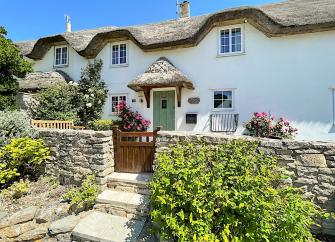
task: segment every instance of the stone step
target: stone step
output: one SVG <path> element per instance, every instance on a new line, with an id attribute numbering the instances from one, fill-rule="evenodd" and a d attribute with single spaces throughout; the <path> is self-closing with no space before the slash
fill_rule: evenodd
<path id="1" fill-rule="evenodd" d="M 97 198 L 96 203 L 98 203 L 94 206 L 95 210 L 115 215 L 129 218 L 144 219 L 147 217 L 149 211 L 148 208 L 149 203 L 149 199 L 147 195 L 140 194 L 128 192 L 113 190 L 106 190 L 100 194 Z"/>
<path id="2" fill-rule="evenodd" d="M 100 241 L 109 242 L 122 242 L 127 241 L 132 242 L 136 242 L 142 230 L 144 225 L 144 221 L 141 221 L 112 215 L 95 211 L 90 214 L 86 217 L 80 220 L 72 232 L 72 237 L 74 241 L 91 241 L 96 242 Z"/>
<path id="3" fill-rule="evenodd" d="M 151 181 L 152 177 L 152 173 L 113 173 L 113 174 L 107 177 L 107 187 L 111 189 L 116 190 L 130 192 L 148 195 L 149 193 L 148 183 Z"/>

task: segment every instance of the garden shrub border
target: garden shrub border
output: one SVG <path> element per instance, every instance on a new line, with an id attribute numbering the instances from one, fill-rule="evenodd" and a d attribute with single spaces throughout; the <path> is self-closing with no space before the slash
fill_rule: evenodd
<path id="1" fill-rule="evenodd" d="M 330 212 L 335 212 L 335 142 L 302 141 L 288 140 L 278 140 L 263 138 L 255 138 L 247 136 L 218 134 L 208 133 L 198 134 L 190 132 L 168 131 L 159 131 L 156 141 L 156 148 L 154 166 L 157 164 L 157 157 L 162 153 L 169 149 L 168 146 L 180 142 L 201 142 L 209 144 L 219 144 L 234 139 L 240 139 L 259 142 L 259 149 L 267 154 L 275 155 L 278 159 L 278 163 L 294 176 L 291 178 L 287 179 L 287 183 L 296 187 L 301 187 L 304 191 L 306 197 L 313 198 L 317 205 Z M 335 220 L 329 219 L 322 222 L 321 227 L 316 232 L 335 236 Z"/>

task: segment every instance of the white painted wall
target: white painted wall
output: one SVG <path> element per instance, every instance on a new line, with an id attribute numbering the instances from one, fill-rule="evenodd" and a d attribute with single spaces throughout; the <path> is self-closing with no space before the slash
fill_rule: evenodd
<path id="1" fill-rule="evenodd" d="M 127 88 L 127 84 L 138 75 L 142 74 L 155 60 L 162 56 L 166 57 L 195 83 L 195 91 L 182 89 L 182 104 L 180 108 L 176 107 L 176 130 L 209 131 L 209 116 L 212 112 L 212 89 L 235 88 L 235 109 L 229 113 L 240 113 L 240 125 L 247 121 L 255 111 L 263 111 L 270 112 L 277 117 L 283 116 L 293 121 L 295 126 L 299 129 L 298 139 L 315 139 L 320 140 L 335 139 L 335 129 L 332 125 L 332 95 L 329 86 L 335 86 L 335 47 L 334 43 L 335 31 L 271 38 L 267 37 L 250 25 L 245 24 L 245 54 L 237 56 L 217 57 L 218 39 L 218 29 L 213 29 L 197 47 L 155 52 L 144 52 L 133 43 L 128 40 L 129 62 L 128 67 L 110 67 L 110 45 L 106 45 L 97 57 L 105 61 L 102 75 L 107 84 L 110 93 L 127 93 L 129 101 L 136 99 L 135 103 L 130 102 L 130 106 L 142 113 L 144 117 L 153 120 L 152 108 L 147 110 L 145 99 Z M 71 50 L 69 67 L 63 70 L 76 79 L 80 77 L 80 69 L 85 65 L 86 60 Z M 47 53 L 44 59 L 35 63 L 35 69 L 45 71 L 53 67 L 53 49 Z M 185 115 L 188 111 L 198 113 L 198 123 L 194 125 L 185 124 Z M 104 118 L 114 118 L 110 115 L 111 109 L 110 98 L 104 109 Z M 186 99 L 198 96 L 202 100 L 196 105 L 189 104 Z M 242 132 L 243 128 L 239 127 L 238 132 Z M 141 98 L 144 102 L 140 103 Z"/>
<path id="2" fill-rule="evenodd" d="M 85 58 L 81 56 L 72 48 L 68 45 L 69 54 L 68 65 L 62 67 L 58 67 L 56 68 L 65 72 L 72 78 L 75 80 L 77 80 L 80 78 L 81 70 L 88 62 Z M 40 71 L 44 72 L 49 71 L 55 68 L 54 65 L 54 47 L 52 47 L 46 54 L 42 60 L 34 61 L 33 67 L 35 71 Z"/>

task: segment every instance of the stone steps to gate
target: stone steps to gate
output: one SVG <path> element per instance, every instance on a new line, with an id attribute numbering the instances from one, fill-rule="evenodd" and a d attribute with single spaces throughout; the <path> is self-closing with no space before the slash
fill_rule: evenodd
<path id="1" fill-rule="evenodd" d="M 142 236 L 148 233 L 145 225 L 149 212 L 149 199 L 148 195 L 149 191 L 147 186 L 151 179 L 153 174 L 145 173 L 134 174 L 128 173 L 115 173 L 108 177 L 108 189 L 102 192 L 97 198 L 94 208 L 95 211 L 90 214 L 79 222 L 72 233 L 73 239 L 76 241 L 104 241 L 109 242 L 134 241 L 139 241 Z"/>
<path id="2" fill-rule="evenodd" d="M 121 191 L 130 192 L 146 195 L 150 194 L 149 193 L 148 183 L 151 181 L 152 177 L 152 173 L 113 173 L 113 174 L 107 177 L 107 186 L 109 189 Z"/>
<path id="3" fill-rule="evenodd" d="M 126 241 L 133 242 L 137 242 L 143 228 L 144 224 L 144 220 L 139 220 L 129 219 L 122 217 L 112 215 L 95 211 L 80 221 L 79 223 L 72 232 L 72 237 L 74 241 L 91 241 L 98 242 L 102 241 L 107 242 L 121 242 Z"/>
<path id="4" fill-rule="evenodd" d="M 120 191 L 110 190 L 106 190 L 98 196 L 97 200 L 97 204 L 95 205 L 95 209 L 100 211 L 119 216 L 130 218 L 141 219 L 145 219 L 148 215 L 149 209 L 148 211 L 149 199 L 147 195 L 135 193 Z"/>

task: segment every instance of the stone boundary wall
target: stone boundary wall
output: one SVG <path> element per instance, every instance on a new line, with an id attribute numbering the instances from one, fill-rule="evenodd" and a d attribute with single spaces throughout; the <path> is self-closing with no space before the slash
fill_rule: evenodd
<path id="1" fill-rule="evenodd" d="M 210 133 L 202 134 L 196 134 L 188 132 L 172 132 L 162 131 L 158 133 L 156 141 L 155 165 L 157 162 L 157 156 L 161 153 L 167 150 L 169 145 L 182 141 L 190 142 L 201 141 L 210 144 L 217 144 L 226 142 L 235 139 L 241 139 L 259 142 L 259 150 L 271 155 L 275 155 L 278 159 L 278 163 L 292 174 L 292 178 L 288 182 L 294 186 L 299 187 L 303 189 L 307 198 L 312 198 L 314 202 L 330 212 L 335 212 L 335 143 L 298 141 L 265 139 L 260 139 L 244 136 L 217 134 Z M 335 235 L 335 220 L 331 219 L 322 222 L 322 227 L 320 232 L 324 234 Z"/>
<path id="2" fill-rule="evenodd" d="M 114 172 L 114 156 L 112 131 L 71 130 L 39 129 L 40 138 L 44 139 L 45 143 L 50 149 L 50 156 L 46 163 L 45 170 L 45 174 L 56 177 L 58 178 L 61 184 L 80 184 L 83 179 L 88 175 L 95 174 L 99 185 L 105 185 L 107 181 L 106 176 Z"/>

